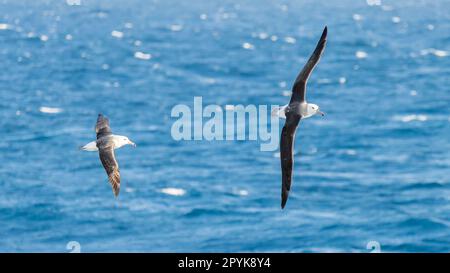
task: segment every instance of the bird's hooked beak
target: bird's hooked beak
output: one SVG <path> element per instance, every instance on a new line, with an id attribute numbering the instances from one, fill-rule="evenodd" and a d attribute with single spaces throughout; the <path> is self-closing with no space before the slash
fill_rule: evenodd
<path id="1" fill-rule="evenodd" d="M 322 117 L 325 116 L 325 113 L 321 111 L 316 112 L 322 116 Z"/>
<path id="2" fill-rule="evenodd" d="M 136 147 L 136 144 L 130 140 L 129 140 L 128 144 L 133 145 L 131 146 Z"/>

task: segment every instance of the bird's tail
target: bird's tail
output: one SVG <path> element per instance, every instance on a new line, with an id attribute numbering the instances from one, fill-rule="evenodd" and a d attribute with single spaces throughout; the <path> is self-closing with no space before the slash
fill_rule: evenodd
<path id="1" fill-rule="evenodd" d="M 96 146 L 96 141 L 93 141 L 83 146 L 80 146 L 79 148 L 80 150 L 89 151 L 98 151 L 97 144 Z"/>
<path id="2" fill-rule="evenodd" d="M 271 112 L 271 116 L 275 116 L 277 117 L 286 119 L 285 110 L 288 105 L 284 105 L 286 106 L 276 107 L 274 107 Z"/>

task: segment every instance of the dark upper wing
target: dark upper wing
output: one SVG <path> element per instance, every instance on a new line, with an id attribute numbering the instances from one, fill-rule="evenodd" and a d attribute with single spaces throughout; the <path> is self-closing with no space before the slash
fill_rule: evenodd
<path id="1" fill-rule="evenodd" d="M 101 114 L 99 114 L 98 117 L 95 129 L 96 130 L 97 138 L 98 139 L 99 139 L 104 136 L 111 135 L 112 133 L 111 129 L 109 125 L 109 119 Z"/>
<path id="2" fill-rule="evenodd" d="M 102 163 L 102 164 L 105 169 L 108 176 L 108 179 L 112 187 L 115 196 L 117 197 L 119 193 L 120 189 L 120 178 L 119 167 L 117 162 L 115 158 L 114 151 L 112 146 L 107 146 L 109 147 L 101 148 L 99 150 L 100 159 Z"/>
<path id="3" fill-rule="evenodd" d="M 291 102 L 296 101 L 301 102 L 305 100 L 306 88 L 306 84 L 309 77 L 312 71 L 320 59 L 321 56 L 326 44 L 327 32 L 327 27 L 325 27 L 317 45 L 314 51 L 305 65 L 297 77 L 293 86 L 292 93 Z"/>
<path id="4" fill-rule="evenodd" d="M 282 188 L 281 195 L 282 199 L 281 206 L 283 209 L 287 201 L 291 185 L 292 180 L 293 158 L 293 153 L 294 139 L 297 127 L 301 118 L 299 115 L 293 113 L 286 115 L 286 121 L 284 126 L 282 130 L 280 144 L 280 152 L 282 175 Z"/>

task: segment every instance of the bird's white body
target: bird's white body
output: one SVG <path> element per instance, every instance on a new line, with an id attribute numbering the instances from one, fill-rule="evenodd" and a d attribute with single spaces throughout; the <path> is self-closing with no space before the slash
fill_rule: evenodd
<path id="1" fill-rule="evenodd" d="M 118 135 L 111 135 L 111 139 L 112 139 L 114 145 L 114 149 L 117 149 L 122 147 L 126 145 L 131 145 L 136 146 L 135 143 L 131 142 L 128 138 L 129 137 Z M 97 142 L 98 141 L 93 141 L 81 147 L 82 150 L 87 151 L 98 151 Z"/>
<path id="2" fill-rule="evenodd" d="M 315 104 L 303 102 L 293 107 L 288 104 L 280 107 L 278 107 L 273 110 L 272 111 L 272 115 L 275 116 L 286 119 L 286 110 L 288 107 L 295 108 L 299 115 L 301 115 L 302 119 L 308 118 L 318 114 L 324 115 L 320 110 L 319 106 Z"/>

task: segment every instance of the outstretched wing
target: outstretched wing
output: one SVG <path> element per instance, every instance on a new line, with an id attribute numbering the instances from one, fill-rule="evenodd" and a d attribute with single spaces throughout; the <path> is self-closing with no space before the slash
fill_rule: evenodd
<path id="1" fill-rule="evenodd" d="M 309 77 L 312 71 L 316 65 L 319 61 L 324 49 L 326 44 L 327 32 L 327 27 L 325 27 L 316 47 L 314 51 L 305 65 L 301 71 L 298 75 L 294 83 L 292 91 L 291 103 L 295 101 L 299 102 L 303 102 L 305 100 L 306 90 L 306 84 Z"/>
<path id="2" fill-rule="evenodd" d="M 114 150 L 112 146 L 108 146 L 110 147 L 100 148 L 99 151 L 100 159 L 105 170 L 108 176 L 108 179 L 112 187 L 115 196 L 117 197 L 119 193 L 120 189 L 120 176 L 119 167 L 114 154 Z"/>
<path id="3" fill-rule="evenodd" d="M 281 203 L 281 207 L 284 208 L 286 204 L 291 186 L 292 179 L 293 159 L 293 151 L 294 141 L 296 130 L 302 116 L 292 113 L 291 113 L 286 116 L 286 121 L 284 126 L 282 130 L 280 144 L 280 152 L 282 175 L 282 180 L 281 195 L 282 199 Z"/>
<path id="4" fill-rule="evenodd" d="M 113 134 L 109 125 L 109 119 L 101 114 L 99 114 L 98 117 L 95 129 L 96 130 L 97 138 L 98 139 L 100 139 L 102 137 Z"/>

